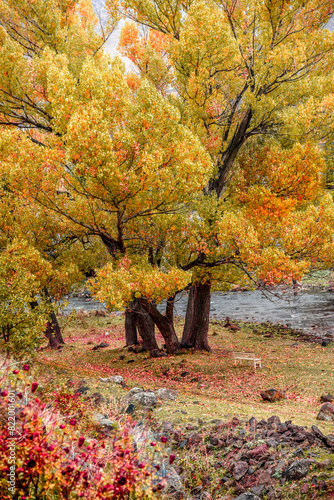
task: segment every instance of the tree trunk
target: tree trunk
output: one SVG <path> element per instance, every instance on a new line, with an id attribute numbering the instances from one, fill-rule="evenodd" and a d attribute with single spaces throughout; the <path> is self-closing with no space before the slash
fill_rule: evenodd
<path id="1" fill-rule="evenodd" d="M 142 338 L 145 349 L 149 352 L 152 357 L 159 357 L 161 352 L 155 338 L 155 325 L 149 314 L 145 311 L 139 301 L 135 300 L 130 305 L 125 314 L 126 344 L 127 346 L 135 344 L 138 344 L 137 331 Z"/>
<path id="2" fill-rule="evenodd" d="M 155 338 L 155 325 L 149 314 L 143 309 L 142 305 L 138 302 L 136 309 L 136 318 L 138 331 L 144 343 L 144 347 L 145 347 L 152 357 L 160 357 L 161 352 Z"/>
<path id="3" fill-rule="evenodd" d="M 136 314 L 133 310 L 133 303 L 131 303 L 129 308 L 126 309 L 125 314 L 125 328 L 126 346 L 137 345 L 138 343 L 137 333 L 136 318 Z"/>
<path id="4" fill-rule="evenodd" d="M 58 322 L 57 318 L 53 310 L 50 314 L 50 315 L 49 319 L 46 325 L 45 334 L 45 335 L 49 340 L 49 347 L 54 348 L 58 348 L 58 346 L 65 343 L 62 336 L 60 326 Z"/>
<path id="5" fill-rule="evenodd" d="M 154 303 L 148 301 L 147 299 L 141 298 L 140 301 L 145 311 L 147 311 L 157 327 L 164 338 L 166 345 L 166 349 L 168 354 L 174 354 L 179 347 L 179 342 L 174 329 L 173 323 L 170 323 L 166 316 L 161 314 Z"/>
<path id="6" fill-rule="evenodd" d="M 189 293 L 188 303 L 181 345 L 183 347 L 195 347 L 196 350 L 203 350 L 211 352 L 211 349 L 208 342 L 209 321 L 210 307 L 210 296 L 211 284 L 208 283 L 193 285 Z"/>
<path id="7" fill-rule="evenodd" d="M 195 306 L 196 291 L 197 289 L 196 285 L 192 285 L 189 291 L 187 307 L 183 332 L 181 343 L 181 347 L 189 348 L 194 346 L 195 340 L 193 332 L 194 332 Z"/>
<path id="8" fill-rule="evenodd" d="M 172 324 L 173 324 L 174 320 L 174 308 L 175 294 L 167 299 L 166 308 L 166 317 L 168 321 Z"/>
<path id="9" fill-rule="evenodd" d="M 54 312 L 52 311 L 49 316 L 49 319 L 46 325 L 44 335 L 49 341 L 49 347 L 53 349 L 58 348 L 60 344 L 65 344 L 61 332 L 60 326 L 58 322 L 57 318 Z M 30 302 L 30 307 L 33 309 L 39 306 L 37 301 Z M 46 296 L 50 299 L 49 295 L 47 291 L 45 291 Z"/>

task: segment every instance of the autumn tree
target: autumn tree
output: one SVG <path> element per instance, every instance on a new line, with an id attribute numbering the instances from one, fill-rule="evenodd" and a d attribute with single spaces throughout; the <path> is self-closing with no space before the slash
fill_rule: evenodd
<path id="1" fill-rule="evenodd" d="M 204 188 L 210 177 L 212 162 L 199 141 L 186 126 L 180 124 L 180 112 L 170 103 L 145 79 L 136 86 L 127 81 L 123 66 L 119 60 L 111 61 L 101 48 L 103 41 L 94 30 L 94 18 L 85 1 L 62 2 L 50 0 L 50 11 L 46 12 L 44 2 L 5 2 L 1 12 L 2 25 L 0 58 L 4 71 L 0 83 L 0 112 L 2 129 L 0 135 L 1 173 L 13 192 L 18 194 L 19 200 L 39 209 L 42 221 L 45 213 L 58 218 L 59 240 L 70 235 L 78 240 L 86 238 L 100 238 L 115 265 L 128 259 L 132 269 L 146 269 L 147 263 L 153 268 L 151 255 L 156 252 L 156 245 L 151 244 L 155 224 L 166 227 L 168 218 L 178 212 Z M 173 324 L 161 318 L 150 297 L 142 297 L 142 303 L 164 335 L 168 352 L 174 352 L 178 343 Z M 161 285 L 160 295 L 163 299 L 186 282 L 183 270 L 166 265 L 164 269 L 159 269 Z M 158 350 L 152 334 L 149 347 L 151 351 Z"/>
<path id="2" fill-rule="evenodd" d="M 260 257 L 258 273 L 249 261 L 241 265 L 238 244 L 231 247 L 231 252 L 223 252 L 224 244 L 217 236 L 217 229 L 231 212 L 227 199 L 236 198 L 231 193 L 233 177 L 240 169 L 239 158 L 244 157 L 250 142 L 254 143 L 256 138 L 273 136 L 290 138 L 282 147 L 292 159 L 297 149 L 287 147 L 297 143 L 317 141 L 326 134 L 319 116 L 325 100 L 332 102 L 332 89 L 333 34 L 324 28 L 334 11 L 333 3 L 328 0 L 285 1 L 213 0 L 166 1 L 144 0 L 109 0 L 110 18 L 116 13 L 134 22 L 125 24 L 120 38 L 120 50 L 135 64 L 136 72 L 127 78 L 132 85 L 137 85 L 139 76 L 147 78 L 165 98 L 180 110 L 182 122 L 197 136 L 210 155 L 215 168 L 206 189 L 206 199 L 198 210 L 199 229 L 192 234 L 197 235 L 202 231 L 203 235 L 179 263 L 182 269 L 192 262 L 199 261 L 193 276 L 194 287 L 189 296 L 189 306 L 186 318 L 184 341 L 191 336 L 193 345 L 207 349 L 207 332 L 210 289 L 214 279 L 212 269 L 219 265 L 225 272 L 226 281 L 233 281 L 242 267 L 247 276 L 249 265 L 252 269 L 252 277 L 261 275 Z M 280 259 L 269 260 L 274 248 L 274 244 L 267 254 L 267 267 L 283 264 L 283 269 L 277 271 L 277 278 L 290 280 L 291 275 Z M 238 216 L 233 218 L 229 233 L 225 233 L 228 242 L 239 223 L 243 231 L 248 223 L 237 208 Z M 296 249 L 290 253 L 286 246 L 286 259 L 297 266 L 303 243 L 295 238 Z M 326 198 L 326 202 L 319 196 L 312 199 L 314 213 L 322 213 L 325 204 L 331 208 L 331 200 Z M 261 190 L 258 183 L 252 192 L 254 203 L 262 204 L 266 196 L 256 199 Z M 256 212 L 259 218 L 258 228 L 261 224 L 261 214 L 265 217 L 266 211 L 259 208 Z M 195 317 L 195 311 L 200 311 L 203 328 Z M 296 163 L 302 176 L 303 160 Z M 250 240 L 248 229 L 243 235 Z M 315 183 L 312 175 L 308 182 Z M 258 168 L 258 161 L 251 167 Z M 282 220 L 285 215 L 284 209 L 281 214 Z M 279 227 L 284 231 L 282 222 Z"/>

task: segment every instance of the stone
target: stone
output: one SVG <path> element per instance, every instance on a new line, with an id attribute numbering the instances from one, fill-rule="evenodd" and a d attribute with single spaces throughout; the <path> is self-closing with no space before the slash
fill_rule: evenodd
<path id="1" fill-rule="evenodd" d="M 320 398 L 320 402 L 323 403 L 330 402 L 334 401 L 334 395 L 330 394 L 323 394 Z"/>
<path id="2" fill-rule="evenodd" d="M 256 458 L 261 456 L 267 453 L 268 449 L 268 446 L 265 444 L 263 444 L 259 446 L 248 452 L 248 455 L 252 458 Z"/>
<path id="3" fill-rule="evenodd" d="M 320 429 L 314 425 L 312 425 L 311 430 L 314 436 L 317 438 L 321 440 L 324 440 L 325 438 L 324 434 L 320 431 Z"/>
<path id="4" fill-rule="evenodd" d="M 325 459 L 321 461 L 316 463 L 316 466 L 320 468 L 328 468 L 332 467 L 332 460 L 330 459 Z"/>
<path id="5" fill-rule="evenodd" d="M 104 348 L 109 347 L 109 344 L 104 342 L 101 343 L 93 347 L 92 350 L 97 350 L 101 348 Z"/>
<path id="6" fill-rule="evenodd" d="M 284 399 L 286 399 L 286 395 L 285 392 L 280 391 L 272 388 L 272 389 L 267 390 L 260 393 L 261 396 L 264 401 L 275 402 Z"/>
<path id="7" fill-rule="evenodd" d="M 278 416 L 274 415 L 269 418 L 267 422 L 269 422 L 267 423 L 271 425 L 275 425 L 277 426 L 281 424 L 280 418 Z"/>
<path id="8" fill-rule="evenodd" d="M 328 402 L 323 404 L 318 414 L 317 418 L 318 420 L 327 421 L 334 421 L 334 405 Z"/>
<path id="9" fill-rule="evenodd" d="M 289 480 L 296 480 L 300 479 L 304 477 L 308 474 L 310 467 L 310 461 L 306 459 L 305 459 L 295 461 L 294 462 L 284 469 L 282 475 L 288 479 Z"/>
<path id="10" fill-rule="evenodd" d="M 84 386 L 84 385 L 80 387 L 75 391 L 75 394 L 84 394 L 89 390 L 91 389 L 87 386 Z"/>
<path id="11" fill-rule="evenodd" d="M 101 404 L 104 400 L 104 397 L 98 392 L 94 392 L 89 398 L 92 402 L 93 404 L 97 406 Z"/>
<path id="12" fill-rule="evenodd" d="M 264 492 L 265 488 L 265 486 L 264 485 L 261 485 L 253 487 L 250 490 L 252 493 L 260 497 L 261 497 Z"/>
<path id="13" fill-rule="evenodd" d="M 94 423 L 102 427 L 109 429 L 113 429 L 117 428 L 117 424 L 109 419 L 108 415 L 104 415 L 99 413 L 95 413 L 92 415 L 92 419 Z"/>
<path id="14" fill-rule="evenodd" d="M 130 415 L 134 413 L 136 409 L 136 406 L 132 403 L 130 403 L 127 408 L 126 407 L 125 413 Z"/>
<path id="15" fill-rule="evenodd" d="M 271 469 L 267 469 L 269 470 L 262 471 L 259 475 L 258 477 L 258 481 L 259 485 L 262 485 L 270 483 L 271 473 L 272 473 Z"/>
<path id="16" fill-rule="evenodd" d="M 144 392 L 144 389 L 139 387 L 134 387 L 128 391 L 127 396 L 130 397 L 134 395 L 135 394 Z"/>
<path id="17" fill-rule="evenodd" d="M 233 468 L 233 476 L 237 481 L 244 477 L 248 470 L 248 463 L 244 461 L 240 461 L 236 463 L 235 464 Z"/>
<path id="18" fill-rule="evenodd" d="M 164 471 L 163 477 L 166 479 L 167 483 L 167 493 L 182 492 L 184 488 L 183 485 L 182 481 L 180 477 L 177 473 L 174 468 L 169 465 L 165 465 L 163 469 Z"/>
<path id="19" fill-rule="evenodd" d="M 105 383 L 109 382 L 113 382 L 118 384 L 123 385 L 125 384 L 123 377 L 119 375 L 114 375 L 116 376 L 112 376 L 105 378 L 100 377 L 99 379 L 101 382 L 105 382 Z"/>
<path id="20" fill-rule="evenodd" d="M 131 402 L 140 404 L 141 405 L 145 407 L 151 407 L 156 406 L 157 402 L 157 400 L 156 396 L 154 392 L 139 392 L 141 393 L 137 393 L 132 396 L 131 397 Z"/>
<path id="21" fill-rule="evenodd" d="M 301 486 L 300 491 L 302 494 L 306 494 L 309 490 L 309 486 L 308 483 L 303 483 Z"/>
<path id="22" fill-rule="evenodd" d="M 330 434 L 331 435 L 326 436 L 325 441 L 326 445 L 329 447 L 334 449 L 334 435 Z"/>
<path id="23" fill-rule="evenodd" d="M 188 438 L 188 444 L 190 445 L 194 445 L 199 444 L 202 440 L 202 436 L 199 434 L 195 432 L 194 432 L 190 434 Z"/>
<path id="24" fill-rule="evenodd" d="M 238 496 L 239 497 L 234 498 L 234 500 L 260 500 L 260 497 L 257 495 L 251 492 L 245 492 Z"/>
<path id="25" fill-rule="evenodd" d="M 257 422 L 257 421 L 255 417 L 251 417 L 248 422 L 250 429 L 254 430 L 256 426 Z"/>
<path id="26" fill-rule="evenodd" d="M 157 390 L 156 393 L 157 398 L 164 400 L 175 400 L 178 396 L 178 395 L 177 391 L 168 389 L 166 388 L 161 388 Z"/>

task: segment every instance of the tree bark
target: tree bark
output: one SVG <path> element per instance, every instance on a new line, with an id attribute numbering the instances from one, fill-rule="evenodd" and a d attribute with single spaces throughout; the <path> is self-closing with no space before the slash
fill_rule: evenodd
<path id="1" fill-rule="evenodd" d="M 211 349 L 208 342 L 209 320 L 210 309 L 211 283 L 196 284 L 190 289 L 184 328 L 183 335 L 181 343 L 181 347 L 195 347 L 195 350 L 203 350 L 211 352 Z"/>
<path id="2" fill-rule="evenodd" d="M 166 350 L 168 354 L 174 354 L 179 347 L 179 342 L 174 329 L 173 323 L 170 323 L 166 316 L 160 313 L 154 303 L 148 301 L 147 299 L 141 298 L 140 301 L 142 305 L 146 312 L 148 312 L 157 327 L 164 338 L 166 346 Z"/>
<path id="3" fill-rule="evenodd" d="M 145 311 L 139 301 L 135 300 L 130 305 L 125 314 L 126 342 L 126 346 L 138 344 L 137 332 L 138 332 L 143 341 L 145 349 L 149 352 L 152 357 L 159 357 L 161 352 L 155 338 L 155 325 L 149 314 Z"/>
<path id="4" fill-rule="evenodd" d="M 138 343 L 137 331 L 136 318 L 136 314 L 133 310 L 132 308 L 132 304 L 130 304 L 130 306 L 126 309 L 125 314 L 125 328 L 126 346 L 137 345 Z"/>
<path id="5" fill-rule="evenodd" d="M 194 332 L 194 325 L 195 313 L 194 315 L 195 307 L 196 289 L 196 285 L 192 285 L 189 291 L 188 298 L 187 307 L 183 332 L 181 343 L 181 347 L 189 348 L 194 346 L 195 340 L 193 332 Z"/>
<path id="6" fill-rule="evenodd" d="M 58 348 L 60 344 L 65 344 L 57 318 L 53 310 L 50 314 L 50 315 L 49 319 L 46 325 L 45 334 L 45 335 L 49 340 L 49 346 L 52 348 Z"/>

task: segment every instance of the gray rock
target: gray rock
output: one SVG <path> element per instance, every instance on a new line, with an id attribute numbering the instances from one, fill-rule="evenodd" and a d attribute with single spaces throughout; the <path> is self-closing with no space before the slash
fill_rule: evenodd
<path id="1" fill-rule="evenodd" d="M 306 459 L 302 459 L 302 460 L 295 461 L 283 470 L 282 476 L 285 477 L 289 480 L 296 480 L 300 479 L 304 477 L 308 474 L 310 467 L 310 461 Z"/>
<path id="2" fill-rule="evenodd" d="M 113 382 L 117 384 L 124 385 L 125 383 L 123 377 L 118 375 L 114 375 L 116 376 L 112 376 L 105 378 L 100 377 L 99 380 L 102 382 L 108 383 L 109 382 Z"/>
<path id="3" fill-rule="evenodd" d="M 154 392 L 141 392 L 133 395 L 130 399 L 131 402 L 139 404 L 146 407 L 151 407 L 156 406 L 157 402 L 157 400 L 156 396 Z"/>
<path id="4" fill-rule="evenodd" d="M 129 397 L 133 396 L 135 394 L 144 392 L 144 389 L 139 387 L 132 387 L 134 388 L 130 389 L 127 395 Z"/>
<path id="5" fill-rule="evenodd" d="M 334 405 L 328 402 L 323 404 L 318 414 L 317 418 L 318 420 L 327 421 L 334 421 Z"/>
<path id="6" fill-rule="evenodd" d="M 259 485 L 261 486 L 256 486 L 251 488 L 251 492 L 256 495 L 260 497 L 261 497 L 265 490 L 265 486 L 263 485 Z"/>
<path id="7" fill-rule="evenodd" d="M 243 493 L 234 499 L 235 500 L 260 500 L 259 496 L 251 492 L 246 492 L 244 493 Z"/>
<path id="8" fill-rule="evenodd" d="M 173 467 L 168 464 L 164 466 L 165 473 L 164 475 L 167 482 L 167 490 L 169 493 L 178 492 L 182 492 L 184 488 L 183 485 L 182 480 Z"/>
<path id="9" fill-rule="evenodd" d="M 108 415 L 104 415 L 99 413 L 94 413 L 92 417 L 93 422 L 96 424 L 109 429 L 113 429 L 117 428 L 117 423 L 113 422 L 109 419 Z"/>
<path id="10" fill-rule="evenodd" d="M 165 388 L 161 388 L 156 391 L 156 395 L 159 399 L 166 400 L 175 400 L 178 396 L 178 395 L 177 391 L 172 390 Z"/>
<path id="11" fill-rule="evenodd" d="M 236 463 L 235 464 L 233 470 L 233 476 L 237 481 L 241 479 L 247 472 L 249 467 L 248 463 L 244 461 L 240 461 Z"/>

